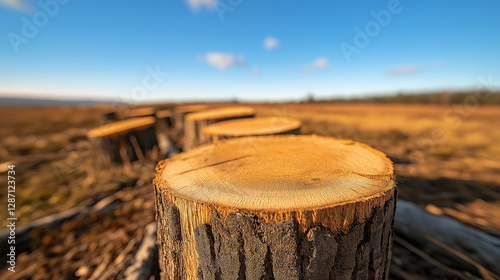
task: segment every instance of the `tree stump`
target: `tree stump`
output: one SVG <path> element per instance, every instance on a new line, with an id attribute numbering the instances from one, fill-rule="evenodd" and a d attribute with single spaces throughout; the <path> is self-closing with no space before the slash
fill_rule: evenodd
<path id="1" fill-rule="evenodd" d="M 207 104 L 193 104 L 191 105 L 187 105 L 179 106 L 174 109 L 173 120 L 174 118 L 174 126 L 177 131 L 181 134 L 183 133 L 184 123 L 184 118 L 187 114 L 201 111 L 209 109 L 209 105 Z"/>
<path id="2" fill-rule="evenodd" d="M 240 106 L 238 107 L 228 107 L 208 110 L 186 115 L 185 120 L 184 127 L 183 150 L 187 151 L 197 146 L 211 142 L 211 137 L 207 135 L 203 132 L 203 128 L 209 125 L 220 122 L 230 120 L 247 118 L 251 118 L 255 115 L 255 111 L 252 107 Z"/>
<path id="3" fill-rule="evenodd" d="M 207 126 L 203 128 L 203 133 L 211 137 L 212 141 L 215 142 L 225 139 L 248 136 L 280 135 L 283 134 L 299 134 L 302 123 L 297 119 L 282 117 L 267 117 L 265 118 L 251 118 L 221 122 Z"/>
<path id="4" fill-rule="evenodd" d="M 388 279 L 392 245 L 393 223 L 396 195 L 393 165 L 383 153 L 356 142 L 325 137 L 285 135 L 236 138 L 205 145 L 180 154 L 159 163 L 154 181 L 159 229 L 160 267 L 163 279 L 281 279 L 285 280 L 298 279 Z"/>
<path id="5" fill-rule="evenodd" d="M 149 116 L 155 116 L 156 109 L 153 107 L 145 107 L 141 108 L 131 109 L 128 111 L 127 118 L 129 118 L 146 117 Z"/>
<path id="6" fill-rule="evenodd" d="M 173 123 L 172 118 L 172 111 L 168 110 L 161 110 L 157 112 L 156 112 L 155 116 L 159 122 L 164 123 L 162 124 L 166 127 L 172 127 Z"/>
<path id="7" fill-rule="evenodd" d="M 106 111 L 104 114 L 104 122 L 107 123 L 119 120 L 119 118 L 116 111 L 112 110 L 114 111 Z"/>
<path id="8" fill-rule="evenodd" d="M 172 110 L 161 110 L 156 113 L 157 122 L 156 125 L 156 132 L 158 141 L 158 145 L 161 158 L 165 158 L 170 157 L 180 152 L 173 142 L 173 141 L 178 135 L 171 129 L 173 125 L 172 118 Z"/>
<path id="9" fill-rule="evenodd" d="M 148 153 L 153 150 L 157 143 L 156 135 L 154 127 L 155 121 L 155 117 L 143 117 L 114 122 L 91 130 L 86 134 L 92 144 L 95 151 L 96 159 L 99 166 L 103 167 L 107 166 L 113 162 L 119 162 L 127 164 L 134 160 L 148 158 Z"/>

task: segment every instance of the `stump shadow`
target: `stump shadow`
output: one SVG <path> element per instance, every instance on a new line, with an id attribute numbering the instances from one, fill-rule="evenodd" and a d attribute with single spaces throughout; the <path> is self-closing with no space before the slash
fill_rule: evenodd
<path id="1" fill-rule="evenodd" d="M 465 204 L 479 199 L 490 202 L 500 201 L 500 185 L 476 180 L 465 180 L 443 177 L 432 179 L 421 177 L 397 175 L 397 184 L 399 192 L 399 199 L 407 200 L 422 206 L 433 204 L 439 207 L 448 207 L 455 208 L 456 203 Z"/>

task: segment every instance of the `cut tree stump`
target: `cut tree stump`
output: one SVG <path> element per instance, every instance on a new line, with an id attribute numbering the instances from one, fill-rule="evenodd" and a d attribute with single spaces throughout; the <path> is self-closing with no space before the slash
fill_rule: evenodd
<path id="1" fill-rule="evenodd" d="M 104 113 L 104 122 L 108 123 L 111 122 L 119 120 L 119 118 L 117 112 L 113 110 L 114 111 L 108 111 Z"/>
<path id="2" fill-rule="evenodd" d="M 180 154 L 159 163 L 154 181 L 158 224 L 158 239 L 162 279 L 281 279 L 285 280 L 298 279 L 387 279 L 390 265 L 396 193 L 392 162 L 382 153 L 358 142 L 324 137 L 286 135 L 236 138 L 205 145 Z"/>
<path id="3" fill-rule="evenodd" d="M 178 135 L 171 129 L 173 124 L 171 118 L 172 114 L 172 110 L 161 110 L 156 113 L 157 122 L 156 123 L 156 133 L 157 137 L 160 156 L 161 159 L 167 158 L 179 153 L 180 153 L 179 149 L 175 145 L 173 139 Z"/>
<path id="4" fill-rule="evenodd" d="M 97 164 L 102 167 L 108 166 L 113 162 L 119 162 L 127 164 L 134 160 L 147 158 L 149 154 L 157 145 L 156 133 L 154 127 L 155 121 L 155 117 L 143 117 L 114 122 L 91 130 L 86 134 L 92 144 L 95 152 Z"/>
<path id="5" fill-rule="evenodd" d="M 206 144 L 211 142 L 211 137 L 207 135 L 203 132 L 203 128 L 209 125 L 224 121 L 248 118 L 253 118 L 255 114 L 255 110 L 251 107 L 243 106 L 237 107 L 228 107 L 208 110 L 189 114 L 185 116 L 183 146 L 183 151 L 187 151 L 202 144 Z"/>
<path id="6" fill-rule="evenodd" d="M 174 110 L 173 117 L 175 130 L 176 129 L 180 135 L 183 133 L 184 123 L 184 119 L 186 115 L 191 113 L 198 112 L 209 109 L 211 107 L 207 104 L 193 104 L 189 105 L 177 106 Z"/>
<path id="7" fill-rule="evenodd" d="M 221 122 L 207 126 L 203 128 L 203 133 L 211 137 L 212 141 L 215 142 L 225 139 L 248 136 L 280 135 L 285 134 L 300 134 L 301 121 L 293 118 L 281 117 L 268 117 L 264 118 L 251 118 L 227 121 Z"/>
<path id="8" fill-rule="evenodd" d="M 153 107 L 143 107 L 145 108 L 141 108 L 131 109 L 128 111 L 127 118 L 148 117 L 146 116 L 155 116 L 156 109 Z"/>
<path id="9" fill-rule="evenodd" d="M 156 117 L 158 121 L 163 123 L 165 127 L 172 127 L 173 123 L 172 118 L 172 111 L 170 110 L 161 110 L 156 112 L 155 117 Z"/>

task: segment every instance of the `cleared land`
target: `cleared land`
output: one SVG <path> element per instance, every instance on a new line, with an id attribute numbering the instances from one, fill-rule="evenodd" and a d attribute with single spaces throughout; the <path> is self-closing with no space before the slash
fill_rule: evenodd
<path id="1" fill-rule="evenodd" d="M 66 107 L 1 107 L 0 112 L 0 176 L 6 177 L 5 167 L 11 162 L 16 165 L 16 214 L 19 226 L 39 218 L 78 206 L 88 206 L 111 194 L 119 194 L 122 203 L 112 212 L 68 222 L 52 231 L 36 233 L 29 251 L 19 255 L 16 266 L 27 272 L 39 272 L 34 276 L 20 278 L 35 279 L 91 277 L 105 263 L 107 267 L 126 266 L 131 253 L 124 254 L 121 250 L 127 246 L 137 246 L 145 226 L 154 219 L 154 197 L 152 183 L 155 163 L 135 163 L 129 171 L 117 166 L 107 170 L 95 169 L 93 151 L 85 135 L 88 130 L 103 124 L 102 114 L 109 108 L 93 107 L 70 108 Z M 416 203 L 431 212 L 448 215 L 500 237 L 500 131 L 497 124 L 500 119 L 500 106 L 488 106 L 470 107 L 459 105 L 327 104 L 245 104 L 255 107 L 258 117 L 294 117 L 304 122 L 300 132 L 355 140 L 367 144 L 388 154 L 395 163 L 400 198 Z M 393 279 L 404 279 L 404 273 L 425 278 L 440 277 L 448 275 L 401 247 L 395 245 L 391 273 Z M 7 209 L 6 191 L 0 193 L 0 209 Z M 0 278 L 8 273 L 4 266 L 0 272 Z M 0 219 L 6 219 L 6 211 L 0 211 Z"/>

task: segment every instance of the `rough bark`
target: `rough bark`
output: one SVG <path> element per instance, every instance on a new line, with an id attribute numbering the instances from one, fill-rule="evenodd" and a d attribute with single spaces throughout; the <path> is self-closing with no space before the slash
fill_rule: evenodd
<path id="1" fill-rule="evenodd" d="M 173 119 L 174 127 L 181 135 L 183 133 L 184 127 L 185 116 L 190 113 L 197 112 L 208 109 L 210 106 L 207 104 L 191 104 L 193 105 L 189 105 L 179 106 L 175 108 L 174 109 L 172 115 Z"/>
<path id="2" fill-rule="evenodd" d="M 158 219 L 158 233 L 159 255 L 159 259 L 162 279 L 181 280 L 185 274 L 184 269 L 184 265 L 182 261 L 182 241 L 180 225 L 180 217 L 178 208 L 165 201 L 160 202 L 156 199 L 157 215 L 165 218 Z"/>
<path id="3" fill-rule="evenodd" d="M 89 137 L 89 140 L 92 144 L 96 160 L 96 164 L 100 167 L 106 167 L 113 163 L 126 163 L 140 159 L 154 157 L 153 152 L 158 145 L 156 134 L 154 127 L 152 126 L 142 129 L 132 130 L 122 134 L 109 136 L 110 137 L 96 137 L 98 138 Z"/>
<path id="4" fill-rule="evenodd" d="M 286 280 L 297 279 L 388 279 L 388 268 L 390 264 L 395 199 L 392 197 L 383 208 L 378 207 L 374 209 L 372 217 L 364 223 L 354 223 L 346 233 L 333 234 L 328 228 L 320 226 L 312 227 L 304 233 L 299 233 L 296 220 L 290 219 L 277 223 L 263 223 L 254 214 L 236 213 L 229 213 L 224 219 L 216 212 L 211 215 L 210 222 L 198 225 L 195 229 L 196 248 L 198 256 L 198 267 L 197 278 L 205 280 L 234 279 L 282 279 Z M 161 251 L 160 267 L 165 272 L 164 279 L 183 279 L 182 246 L 182 236 L 180 230 L 180 216 L 175 206 L 157 204 L 159 216 L 165 215 L 159 224 L 159 236 L 163 244 Z"/>
<path id="5" fill-rule="evenodd" d="M 177 131 L 181 132 L 183 131 L 184 121 L 184 116 L 186 115 L 185 113 L 175 112 L 173 114 L 173 121 L 174 127 Z"/>
<path id="6" fill-rule="evenodd" d="M 93 138 L 89 137 L 89 141 L 91 142 L 94 152 L 96 165 L 100 167 L 104 167 L 108 166 L 114 162 L 123 162 L 120 153 L 120 141 L 126 141 L 126 139 L 124 138 L 113 136 L 115 137 L 105 137 Z M 124 145 L 131 148 L 125 152 L 131 156 L 133 153 L 131 144 L 129 145 Z"/>
<path id="7" fill-rule="evenodd" d="M 156 155 L 152 154 L 155 149 L 158 145 L 158 142 L 154 126 L 151 126 L 144 129 L 131 131 L 131 136 L 135 137 L 137 140 L 141 150 L 143 154 L 146 158 L 154 158 L 155 156 Z M 136 153 L 135 157 L 138 158 Z"/>

